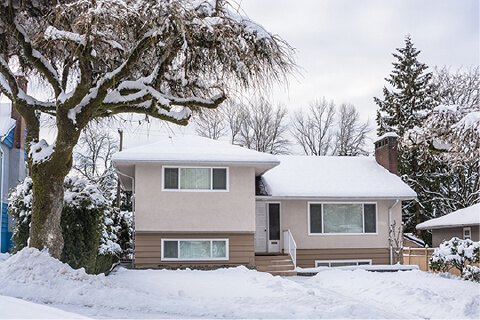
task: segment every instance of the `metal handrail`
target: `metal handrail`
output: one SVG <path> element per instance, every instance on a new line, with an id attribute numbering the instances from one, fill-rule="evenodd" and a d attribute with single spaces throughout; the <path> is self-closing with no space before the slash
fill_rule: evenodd
<path id="1" fill-rule="evenodd" d="M 288 230 L 284 230 L 284 252 L 287 252 L 290 256 L 294 265 L 295 269 L 296 267 L 296 253 L 297 245 L 289 228 Z"/>

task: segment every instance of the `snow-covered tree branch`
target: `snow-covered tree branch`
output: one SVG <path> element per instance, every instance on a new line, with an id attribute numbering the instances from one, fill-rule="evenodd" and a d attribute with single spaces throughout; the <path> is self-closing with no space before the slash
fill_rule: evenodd
<path id="1" fill-rule="evenodd" d="M 29 170 L 32 177 L 34 198 L 30 234 L 32 246 L 39 248 L 48 247 L 52 256 L 59 257 L 63 246 L 60 224 L 63 194 L 63 182 L 72 165 L 72 152 L 83 129 L 92 120 L 99 117 L 107 117 L 120 113 L 140 113 L 182 125 L 187 124 L 191 114 L 190 108 L 214 108 L 224 101 L 233 88 L 264 88 L 275 82 L 286 80 L 287 75 L 295 70 L 292 48 L 281 38 L 265 30 L 261 25 L 243 16 L 226 1 L 191 1 L 187 0 L 165 1 L 130 0 L 122 1 L 113 0 L 53 2 L 21 1 L 5 1 L 0 4 L 0 91 L 12 100 L 18 112 L 24 117 L 27 128 L 27 145 Z M 40 78 L 54 94 L 42 101 L 21 89 L 18 74 L 31 78 Z M 43 112 L 55 117 L 58 134 L 54 143 L 50 145 L 39 137 L 40 127 L 39 115 Z"/>

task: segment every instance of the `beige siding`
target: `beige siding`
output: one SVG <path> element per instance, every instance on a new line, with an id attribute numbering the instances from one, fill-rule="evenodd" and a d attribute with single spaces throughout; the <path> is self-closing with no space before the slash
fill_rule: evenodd
<path id="1" fill-rule="evenodd" d="M 457 227 L 453 228 L 432 229 L 432 246 L 437 247 L 445 240 L 449 240 L 454 237 L 459 237 L 457 238 L 463 239 L 463 227 Z M 471 239 L 474 241 L 480 241 L 479 230 L 479 226 L 471 226 Z"/>
<path id="2" fill-rule="evenodd" d="M 337 200 L 321 201 L 293 200 L 281 200 L 281 220 L 282 230 L 290 229 L 299 249 L 319 249 L 336 248 L 340 249 L 363 248 L 369 249 L 378 248 L 387 248 L 389 244 L 388 239 L 389 230 L 388 215 L 388 208 L 392 206 L 395 202 L 394 200 L 363 201 L 343 201 L 350 203 L 355 202 L 364 203 L 377 203 L 377 234 L 347 235 L 331 235 L 327 234 L 317 235 L 309 235 L 308 216 L 308 202 L 341 202 Z M 401 203 L 399 203 L 392 209 L 392 221 L 395 220 L 397 227 L 401 225 Z"/>
<path id="3" fill-rule="evenodd" d="M 135 232 L 135 266 L 141 268 L 147 267 L 152 268 L 163 266 L 216 266 L 228 265 L 232 266 L 241 265 L 254 265 L 254 233 L 160 233 L 148 232 L 150 233 Z M 178 261 L 161 261 L 161 240 L 164 239 L 229 239 L 229 261 L 190 261 L 186 262 Z"/>
<path id="4" fill-rule="evenodd" d="M 349 249 L 303 249 L 297 250 L 297 266 L 307 268 L 315 267 L 315 261 L 322 260 L 332 261 L 337 260 L 372 260 L 372 264 L 389 264 L 389 252 L 388 248 L 351 248 Z"/>
<path id="5" fill-rule="evenodd" d="M 136 187 L 136 208 L 135 225 L 136 231 L 188 232 L 255 232 L 255 175 L 253 167 L 229 167 L 229 191 L 203 191 L 196 192 L 174 191 L 162 191 L 162 164 L 141 163 L 136 165 Z"/>

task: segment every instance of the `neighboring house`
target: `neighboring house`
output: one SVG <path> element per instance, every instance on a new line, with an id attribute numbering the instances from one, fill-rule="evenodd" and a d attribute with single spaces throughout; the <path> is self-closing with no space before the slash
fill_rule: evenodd
<path id="1" fill-rule="evenodd" d="M 437 247 L 445 240 L 449 240 L 454 237 L 457 237 L 461 239 L 470 239 L 474 241 L 480 241 L 480 203 L 463 209 L 458 210 L 446 215 L 426 221 L 417 225 L 415 229 L 422 230 L 432 230 L 432 246 Z"/>
<path id="2" fill-rule="evenodd" d="M 13 107 L 11 103 L 1 103 L 0 107 L 0 182 L 1 216 L 0 251 L 4 253 L 9 251 L 12 244 L 11 240 L 13 223 L 12 219 L 7 213 L 7 201 L 9 189 L 17 186 L 18 182 L 24 179 L 26 175 L 25 148 L 25 123 L 23 119 Z"/>
<path id="3" fill-rule="evenodd" d="M 367 264 L 391 264 L 391 251 L 389 247 L 389 227 L 394 222 L 401 224 L 401 201 L 414 198 L 416 194 L 397 176 L 389 172 L 376 162 L 375 158 L 357 157 L 274 156 L 231 145 L 227 143 L 194 136 L 164 140 L 158 143 L 129 149 L 115 154 L 113 160 L 123 186 L 126 190 L 135 190 L 135 267 L 207 265 L 258 265 L 262 262 L 261 255 L 273 255 L 289 253 L 298 266 L 304 267 Z M 376 143 L 377 159 L 392 172 L 396 172 L 396 137 L 387 134 Z"/>

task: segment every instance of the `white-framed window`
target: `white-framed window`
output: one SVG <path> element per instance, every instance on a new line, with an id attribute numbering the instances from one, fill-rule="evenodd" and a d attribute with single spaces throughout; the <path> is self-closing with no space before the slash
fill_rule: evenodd
<path id="1" fill-rule="evenodd" d="M 471 239 L 471 227 L 464 227 L 463 230 L 463 239 Z"/>
<path id="2" fill-rule="evenodd" d="M 334 267 L 351 266 L 370 265 L 372 264 L 372 260 L 366 259 L 364 260 L 316 260 L 315 263 L 315 267 Z"/>
<path id="3" fill-rule="evenodd" d="M 167 191 L 228 191 L 228 171 L 229 171 L 227 167 L 176 167 L 164 166 L 163 169 L 162 190 Z"/>
<path id="4" fill-rule="evenodd" d="M 377 234 L 377 207 L 376 203 L 331 203 L 309 202 L 308 209 L 308 235 L 344 234 Z"/>
<path id="5" fill-rule="evenodd" d="M 162 261 L 188 261 L 211 260 L 229 260 L 229 239 L 162 239 L 161 246 L 162 256 Z"/>

